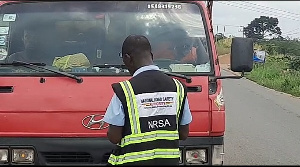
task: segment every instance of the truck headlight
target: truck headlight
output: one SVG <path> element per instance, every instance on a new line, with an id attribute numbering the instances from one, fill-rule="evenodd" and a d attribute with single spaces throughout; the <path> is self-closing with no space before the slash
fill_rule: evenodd
<path id="1" fill-rule="evenodd" d="M 206 149 L 194 149 L 192 150 L 187 150 L 186 153 L 186 162 L 192 164 L 198 164 L 205 163 L 207 162 Z"/>
<path id="2" fill-rule="evenodd" d="M 32 149 L 13 149 L 12 151 L 13 157 L 12 162 L 15 163 L 33 163 L 34 159 L 34 150 Z"/>
<path id="3" fill-rule="evenodd" d="M 0 149 L 0 163 L 3 163 L 1 164 L 6 163 L 8 162 L 8 149 Z"/>
<path id="4" fill-rule="evenodd" d="M 213 146 L 212 155 L 212 165 L 222 165 L 223 163 L 224 149 L 224 145 L 215 145 Z"/>

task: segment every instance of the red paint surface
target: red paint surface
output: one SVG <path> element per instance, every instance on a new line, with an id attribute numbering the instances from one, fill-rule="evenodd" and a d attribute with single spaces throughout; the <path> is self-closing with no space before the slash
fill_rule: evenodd
<path id="1" fill-rule="evenodd" d="M 86 116 L 92 114 L 104 114 L 113 94 L 111 86 L 112 83 L 128 79 L 127 77 L 83 77 L 84 83 L 78 84 L 75 80 L 63 77 L 45 77 L 46 83 L 39 83 L 40 77 L 1 77 L 0 86 L 14 86 L 14 93 L 0 93 L 1 102 L 0 109 L 0 136 L 15 136 L 58 137 L 93 137 L 106 136 L 106 130 L 90 130 L 82 126 L 82 119 Z M 191 125 L 191 136 L 197 136 L 202 135 L 207 136 L 210 129 L 210 115 L 209 108 L 208 91 L 203 91 L 198 93 L 189 93 L 188 96 L 191 109 L 193 113 L 193 121 Z M 207 77 L 195 77 L 192 84 L 186 85 L 202 85 L 203 90 L 208 90 Z"/>

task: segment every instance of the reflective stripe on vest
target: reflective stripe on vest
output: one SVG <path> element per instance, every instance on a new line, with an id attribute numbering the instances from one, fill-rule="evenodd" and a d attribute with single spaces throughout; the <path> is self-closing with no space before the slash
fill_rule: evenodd
<path id="1" fill-rule="evenodd" d="M 129 117 L 131 128 L 131 133 L 134 134 L 141 133 L 139 122 L 139 115 L 137 110 L 135 94 L 134 93 L 131 85 L 129 81 L 125 81 L 120 83 L 126 98 L 127 105 Z"/>
<path id="2" fill-rule="evenodd" d="M 177 96 L 179 102 L 177 104 L 177 122 L 179 122 L 179 116 L 181 108 L 181 107 L 185 107 L 180 105 L 182 104 L 183 101 L 184 95 L 184 90 L 182 84 L 177 80 L 173 78 L 174 81 L 176 85 L 177 89 L 177 94 L 178 98 Z M 177 129 L 179 125 L 180 124 L 177 124 Z"/>
<path id="3" fill-rule="evenodd" d="M 158 139 L 173 140 L 178 140 L 179 138 L 179 136 L 178 131 L 172 131 L 159 130 L 155 131 L 148 132 L 132 135 L 128 135 L 123 138 L 122 139 L 119 145 L 121 147 L 127 146 L 127 145 L 139 143 L 153 141 Z"/>
<path id="4" fill-rule="evenodd" d="M 137 152 L 125 153 L 127 154 L 117 156 L 113 155 L 110 156 L 108 162 L 113 165 L 120 165 L 126 163 L 140 161 L 144 160 L 148 160 L 156 158 L 179 158 L 180 156 L 179 148 L 177 149 L 156 149 L 143 151 Z"/>

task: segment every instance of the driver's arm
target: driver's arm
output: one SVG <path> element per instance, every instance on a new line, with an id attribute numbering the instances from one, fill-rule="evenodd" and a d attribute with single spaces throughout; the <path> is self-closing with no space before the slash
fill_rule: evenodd
<path id="1" fill-rule="evenodd" d="M 182 58 L 180 62 L 183 63 L 196 63 L 197 59 L 196 47 L 195 49 L 195 47 L 192 47 L 191 51 L 186 55 Z"/>

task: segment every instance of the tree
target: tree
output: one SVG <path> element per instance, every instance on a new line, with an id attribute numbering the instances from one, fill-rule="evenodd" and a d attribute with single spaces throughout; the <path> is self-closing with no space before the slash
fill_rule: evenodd
<path id="1" fill-rule="evenodd" d="M 267 37 L 272 37 L 276 36 L 276 37 L 280 36 L 282 32 L 281 31 L 280 27 L 278 27 L 278 23 L 279 23 L 277 18 L 270 17 L 266 16 L 260 16 L 260 18 L 255 18 L 248 26 L 244 28 L 244 33 L 247 38 L 252 38 L 256 40 L 259 39 L 264 39 Z"/>

